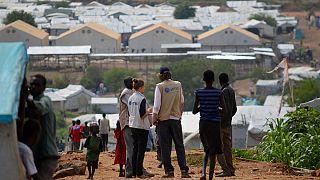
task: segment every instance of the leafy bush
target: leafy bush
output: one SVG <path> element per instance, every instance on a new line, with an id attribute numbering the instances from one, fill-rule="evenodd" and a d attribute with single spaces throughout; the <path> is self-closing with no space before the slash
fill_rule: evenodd
<path id="1" fill-rule="evenodd" d="M 99 68 L 98 68 L 94 66 L 89 66 L 86 70 L 85 76 L 81 79 L 80 84 L 84 86 L 84 87 L 88 89 L 92 89 L 97 88 L 98 84 L 102 82 L 102 74 Z"/>
<path id="2" fill-rule="evenodd" d="M 293 87 L 293 92 L 294 104 L 298 105 L 305 102 L 309 101 L 315 98 L 319 97 L 320 93 L 320 80 L 318 79 L 305 79 L 307 80 L 300 81 L 296 83 Z M 289 93 L 290 98 L 288 98 L 289 102 L 289 104 L 292 104 L 293 106 L 293 102 L 291 102 L 291 94 Z"/>
<path id="3" fill-rule="evenodd" d="M 260 21 L 264 21 L 265 22 L 269 25 L 275 27 L 276 27 L 277 23 L 275 19 L 275 18 L 272 17 L 268 15 L 261 13 L 257 13 L 259 14 L 254 14 L 249 17 L 250 20 L 253 19 Z"/>
<path id="4" fill-rule="evenodd" d="M 320 141 L 320 112 L 317 111 L 311 108 L 303 109 L 305 108 L 298 108 L 295 112 L 289 113 L 286 116 L 287 120 L 281 119 L 277 119 L 269 121 L 269 130 L 267 134 L 257 148 L 259 153 L 259 159 L 267 161 L 275 161 L 280 162 L 296 167 L 300 167 L 312 169 L 320 169 L 320 147 L 319 149 Z"/>

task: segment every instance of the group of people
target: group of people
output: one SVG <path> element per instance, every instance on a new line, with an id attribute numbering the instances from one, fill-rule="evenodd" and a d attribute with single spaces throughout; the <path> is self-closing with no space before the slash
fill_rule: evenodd
<path id="1" fill-rule="evenodd" d="M 164 166 L 165 173 L 161 178 L 174 178 L 174 168 L 171 161 L 172 140 L 173 141 L 182 178 L 191 178 L 187 164 L 186 159 L 181 122 L 184 104 L 183 88 L 180 82 L 172 80 L 172 75 L 168 67 L 161 67 L 158 76 L 161 82 L 155 86 L 154 105 L 150 107 L 144 94 L 145 85 L 143 80 L 130 77 L 124 79 L 125 88 L 120 95 L 120 107 L 119 120 L 113 135 L 117 139 L 115 160 L 113 164 L 119 164 L 120 169 L 119 176 L 129 178 L 146 178 L 153 177 L 154 174 L 147 172 L 143 165 L 147 144 L 150 127 L 156 125 L 158 158 L 161 162 L 160 167 Z M 215 176 L 223 177 L 235 175 L 235 169 L 232 163 L 231 138 L 232 133 L 231 126 L 231 119 L 237 110 L 234 90 L 230 87 L 228 75 L 224 73 L 219 75 L 220 89 L 213 87 L 214 77 L 214 71 L 208 70 L 203 73 L 203 80 L 207 86 L 195 90 L 195 100 L 193 114 L 200 112 L 199 131 L 204 150 L 203 165 L 201 179 L 206 179 L 206 166 L 210 158 L 209 179 L 213 178 L 216 157 L 223 171 Z M 23 131 L 18 133 L 21 158 L 26 168 L 28 179 L 51 179 L 57 166 L 58 154 L 55 138 L 55 118 L 50 99 L 43 95 L 46 85 L 45 76 L 39 75 L 32 76 L 29 88 L 32 98 L 25 98 L 26 104 L 26 116 L 29 120 L 23 123 Z M 110 130 L 110 124 L 105 114 L 98 124 L 92 123 L 81 126 L 80 120 L 75 121 L 73 125 L 69 130 L 73 143 L 73 149 L 78 151 L 81 138 L 86 138 L 84 145 L 87 149 L 86 157 L 89 174 L 88 179 L 92 179 L 98 164 L 100 152 L 107 151 L 108 137 Z M 22 127 L 20 120 L 19 122 L 17 127 Z"/>
<path id="2" fill-rule="evenodd" d="M 81 123 L 81 120 L 77 119 L 79 120 L 74 120 L 73 119 L 72 124 L 69 128 L 69 137 L 71 140 L 71 149 L 72 151 L 76 151 L 81 150 L 84 146 L 84 145 L 81 140 L 85 140 L 90 134 L 90 131 L 88 121 L 85 122 L 83 126 Z M 102 114 L 103 118 L 98 120 L 98 124 L 97 125 L 99 126 L 98 137 L 100 137 L 102 141 L 102 151 L 108 151 L 108 136 L 111 130 L 110 123 L 110 121 L 106 118 L 106 114 L 104 113 Z"/>
<path id="3" fill-rule="evenodd" d="M 171 162 L 172 141 L 174 141 L 177 158 L 181 173 L 181 178 L 190 178 L 189 171 L 186 161 L 185 150 L 183 142 L 183 136 L 181 124 L 181 119 L 183 111 L 184 101 L 182 86 L 180 82 L 172 80 L 172 75 L 168 67 L 161 67 L 158 76 L 161 82 L 155 86 L 154 103 L 152 108 L 148 105 L 144 92 L 144 81 L 140 79 L 136 79 L 129 77 L 124 80 L 125 87 L 120 96 L 120 109 L 119 120 L 116 131 L 117 145 L 116 149 L 122 148 L 122 153 L 116 153 L 116 160 L 120 155 L 123 160 L 125 150 L 126 154 L 125 163 L 125 174 L 121 164 L 119 176 L 124 176 L 128 178 L 136 177 L 141 178 L 146 178 L 154 176 L 154 175 L 145 171 L 143 164 L 148 137 L 148 131 L 152 125 L 156 125 L 157 140 L 158 144 L 157 149 L 161 163 L 158 167 L 164 166 L 165 173 L 162 178 L 174 178 L 174 168 Z M 206 179 L 206 164 L 210 158 L 209 179 L 213 179 L 216 155 L 223 171 L 215 176 L 223 177 L 235 175 L 235 169 L 232 163 L 231 138 L 232 133 L 231 126 L 231 119 L 237 110 L 234 90 L 230 87 L 228 75 L 224 73 L 219 75 L 219 79 L 222 89 L 213 88 L 214 76 L 214 71 L 208 70 L 203 73 L 203 80 L 206 86 L 195 91 L 195 101 L 193 111 L 194 114 L 200 112 L 199 132 L 204 149 L 203 167 L 201 179 Z M 122 134 L 123 139 L 122 141 L 118 134 Z"/>

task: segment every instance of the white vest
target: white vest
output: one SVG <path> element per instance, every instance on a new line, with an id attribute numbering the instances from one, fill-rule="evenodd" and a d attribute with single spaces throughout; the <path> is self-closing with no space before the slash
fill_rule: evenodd
<path id="1" fill-rule="evenodd" d="M 141 119 L 139 109 L 140 111 L 140 106 L 143 99 L 146 99 L 144 95 L 139 92 L 134 92 L 132 96 L 131 95 L 128 101 L 129 119 L 129 127 L 134 128 L 149 130 L 151 124 L 148 118 L 149 117 L 145 117 L 144 119 Z"/>

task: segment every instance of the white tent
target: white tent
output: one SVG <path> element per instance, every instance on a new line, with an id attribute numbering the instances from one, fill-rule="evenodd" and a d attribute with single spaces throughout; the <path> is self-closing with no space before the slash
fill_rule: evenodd
<path id="1" fill-rule="evenodd" d="M 90 91 L 84 88 L 83 86 L 79 85 L 69 85 L 65 88 L 57 91 L 55 93 L 60 96 L 66 99 L 65 106 L 65 110 L 68 110 L 82 112 L 87 112 L 90 108 L 90 103 L 89 103 L 92 97 L 95 97 L 96 95 Z"/>

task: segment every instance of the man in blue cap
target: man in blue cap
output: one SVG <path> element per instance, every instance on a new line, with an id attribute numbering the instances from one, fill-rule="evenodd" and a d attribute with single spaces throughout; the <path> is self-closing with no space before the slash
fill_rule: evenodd
<path id="1" fill-rule="evenodd" d="M 189 169 L 186 164 L 185 151 L 183 141 L 183 137 L 181 123 L 181 118 L 183 111 L 184 100 L 182 88 L 180 81 L 174 81 L 172 80 L 170 71 L 168 67 L 161 67 L 160 70 L 159 78 L 162 82 L 156 85 L 153 112 L 153 124 L 157 125 L 158 134 L 160 147 L 161 151 L 161 157 L 165 170 L 165 174 L 162 178 L 174 178 L 174 168 L 171 163 L 171 159 L 172 139 L 175 144 L 175 149 L 177 154 L 178 162 L 181 172 L 181 178 L 191 178 L 188 173 Z"/>

